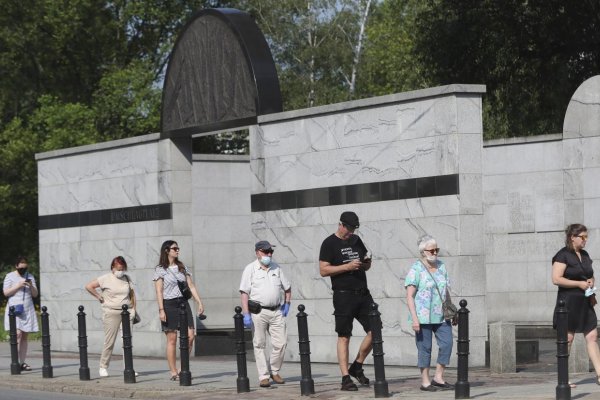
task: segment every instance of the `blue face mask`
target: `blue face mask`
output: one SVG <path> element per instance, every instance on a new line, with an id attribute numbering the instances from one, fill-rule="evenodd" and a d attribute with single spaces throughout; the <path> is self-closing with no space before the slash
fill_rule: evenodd
<path id="1" fill-rule="evenodd" d="M 271 262 L 271 257 L 269 256 L 261 256 L 260 263 L 264 265 L 264 266 L 268 266 Z"/>

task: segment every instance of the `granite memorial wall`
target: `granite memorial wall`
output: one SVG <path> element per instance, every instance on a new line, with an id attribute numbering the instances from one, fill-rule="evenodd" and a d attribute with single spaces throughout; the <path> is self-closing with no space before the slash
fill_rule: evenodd
<path id="1" fill-rule="evenodd" d="M 161 139 L 159 134 L 38 154 L 41 278 L 43 282 L 42 301 L 51 314 L 53 349 L 77 352 L 77 305 L 86 306 L 90 352 L 100 352 L 102 335 L 100 305 L 84 291 L 84 284 L 108 270 L 111 258 L 119 254 L 125 256 L 138 292 L 143 322 L 134 328 L 134 355 L 164 355 L 164 335 L 160 332 L 152 275 L 161 242 L 172 237 L 182 246 L 181 258 L 190 265 L 209 317 L 200 328 L 211 330 L 232 329 L 233 308 L 239 303 L 238 285 L 242 269 L 254 256 L 252 245 L 257 239 L 266 239 L 277 245 L 274 257 L 292 278 L 293 308 L 303 302 L 309 315 L 312 361 L 335 362 L 336 336 L 333 325 L 330 280 L 319 275 L 318 254 L 322 240 L 335 231 L 340 212 L 353 209 L 362 220 L 358 233 L 374 255 L 373 267 L 368 273 L 369 287 L 382 312 L 386 364 L 413 365 L 416 361 L 416 350 L 405 303 L 404 276 L 418 255 L 415 240 L 425 232 L 436 237 L 449 270 L 455 302 L 464 297 L 471 312 L 471 366 L 483 365 L 488 322 L 500 321 L 549 326 L 556 292 L 550 281 L 550 258 L 562 245 L 565 224 L 582 221 L 592 231 L 588 249 L 593 257 L 600 252 L 597 237 L 600 226 L 600 191 L 590 184 L 600 175 L 600 76 L 586 81 L 573 96 L 566 114 L 563 134 L 482 142 L 481 98 L 486 88 L 479 85 L 453 85 L 263 116 L 250 129 L 250 157 L 192 155 L 190 139 Z M 298 360 L 295 312 L 288 319 L 288 360 Z M 351 353 L 355 353 L 359 340 L 351 340 Z M 355 336 L 361 336 L 360 327 L 355 323 Z"/>

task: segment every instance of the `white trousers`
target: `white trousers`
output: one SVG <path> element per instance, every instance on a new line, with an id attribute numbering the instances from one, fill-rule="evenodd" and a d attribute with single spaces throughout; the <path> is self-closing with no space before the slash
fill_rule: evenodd
<path id="1" fill-rule="evenodd" d="M 102 318 L 104 330 L 104 344 L 100 359 L 100 368 L 108 368 L 113 351 L 114 346 L 121 326 L 122 319 L 121 314 L 122 310 L 103 309 L 103 316 Z M 133 318 L 134 314 L 133 308 L 130 312 L 130 322 Z"/>
<path id="2" fill-rule="evenodd" d="M 278 374 L 283 362 L 287 341 L 287 331 L 285 319 L 279 309 L 272 311 L 264 309 L 258 314 L 251 314 L 253 323 L 253 342 L 254 352 L 258 374 L 260 380 L 269 378 L 271 374 Z M 267 333 L 269 334 L 272 349 L 269 359 L 267 359 L 266 352 L 266 341 Z"/>

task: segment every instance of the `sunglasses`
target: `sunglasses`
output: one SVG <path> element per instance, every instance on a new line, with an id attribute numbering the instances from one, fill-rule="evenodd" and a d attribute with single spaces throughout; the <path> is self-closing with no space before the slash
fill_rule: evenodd
<path id="1" fill-rule="evenodd" d="M 425 249 L 423 250 L 431 254 L 438 254 L 440 250 L 440 248 L 437 248 L 433 249 Z"/>
<path id="2" fill-rule="evenodd" d="M 260 249 L 259 251 L 265 254 L 273 254 L 274 252 L 274 250 L 272 249 Z"/>
<path id="3" fill-rule="evenodd" d="M 173 250 L 177 252 L 181 250 L 180 249 L 179 247 L 171 247 L 170 250 Z"/>
<path id="4" fill-rule="evenodd" d="M 586 234 L 579 234 L 581 235 L 576 235 L 576 237 L 578 237 L 582 239 L 582 240 L 586 240 L 588 239 L 588 235 Z"/>

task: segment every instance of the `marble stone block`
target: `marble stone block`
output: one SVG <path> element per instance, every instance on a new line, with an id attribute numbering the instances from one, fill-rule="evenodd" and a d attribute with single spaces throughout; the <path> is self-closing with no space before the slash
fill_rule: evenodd
<path id="1" fill-rule="evenodd" d="M 459 177 L 460 194 L 459 209 L 459 214 L 483 214 L 483 206 L 482 183 L 483 179 L 481 174 L 460 174 Z"/>
<path id="2" fill-rule="evenodd" d="M 482 174 L 482 136 L 479 132 L 474 134 L 457 134 L 457 142 L 458 164 L 459 162 L 458 170 L 460 174 Z"/>
<path id="3" fill-rule="evenodd" d="M 509 211 L 507 204 L 484 204 L 484 208 L 483 213 L 484 220 L 485 232 L 491 234 L 499 234 L 504 233 L 508 231 Z"/>
<path id="4" fill-rule="evenodd" d="M 221 188 L 204 188 L 200 190 L 196 189 L 193 195 L 194 200 L 192 205 L 194 216 L 217 215 L 224 213 L 231 215 L 240 215 L 246 217 L 250 214 L 250 192 L 249 188 L 233 188 L 225 190 Z"/>
<path id="5" fill-rule="evenodd" d="M 580 199 L 574 200 L 565 200 L 564 211 L 564 220 L 565 226 L 572 223 L 580 223 L 580 221 L 584 221 L 584 200 Z"/>
<path id="6" fill-rule="evenodd" d="M 600 226 L 600 198 L 591 198 L 585 199 L 583 201 L 584 220 L 574 221 L 571 222 L 583 223 L 587 226 L 592 227 L 596 227 Z"/>
<path id="7" fill-rule="evenodd" d="M 451 284 L 450 291 L 454 300 L 466 296 L 484 296 L 486 292 L 486 277 L 488 272 L 485 268 L 484 257 L 481 255 L 475 256 L 463 255 L 465 256 L 447 257 L 440 258 L 445 262 Z M 458 300 L 454 302 L 458 305 Z"/>
<path id="8" fill-rule="evenodd" d="M 593 137 L 587 137 L 582 140 L 584 141 L 578 142 L 582 145 L 579 153 L 576 153 L 572 156 L 582 156 L 582 166 L 587 169 L 588 168 L 595 168 L 600 167 L 600 160 L 598 157 L 598 153 L 600 150 L 600 136 L 595 136 Z M 565 140 L 565 142 L 573 142 L 577 143 L 577 140 Z M 565 159 L 567 156 L 565 153 Z"/>
<path id="9" fill-rule="evenodd" d="M 563 129 L 563 133 L 566 138 L 600 136 L 600 76 L 596 75 L 586 80 L 577 88 L 570 101 L 565 114 Z"/>
<path id="10" fill-rule="evenodd" d="M 563 219 L 564 213 L 564 200 L 563 187 L 562 185 L 558 186 L 547 185 L 546 187 L 536 189 L 535 212 L 535 231 L 551 231 L 564 229 L 565 224 Z"/>
<path id="11" fill-rule="evenodd" d="M 497 322 L 489 324 L 490 363 L 490 371 L 493 373 L 514 373 L 516 370 L 516 351 L 515 328 L 515 324 L 506 322 Z"/>
<path id="12" fill-rule="evenodd" d="M 562 166 L 563 170 L 574 169 L 581 169 L 584 165 L 584 157 L 588 156 L 588 152 L 586 152 L 585 147 L 593 138 L 568 138 L 565 136 L 562 142 L 563 147 Z"/>
<path id="13" fill-rule="evenodd" d="M 563 170 L 564 176 L 563 180 L 564 190 L 564 197 L 565 203 L 567 200 L 580 199 L 584 198 L 584 182 L 588 182 L 584 176 L 584 172 L 583 169 L 570 169 L 568 170 Z M 591 185 L 585 185 L 585 190 L 595 190 L 588 187 Z M 588 175 L 587 179 L 591 178 Z"/>
<path id="14" fill-rule="evenodd" d="M 455 96 L 456 108 L 457 130 L 460 133 L 464 133 L 475 134 L 481 138 L 483 130 L 482 113 L 481 114 L 482 106 L 482 99 L 479 97 L 459 94 Z"/>

